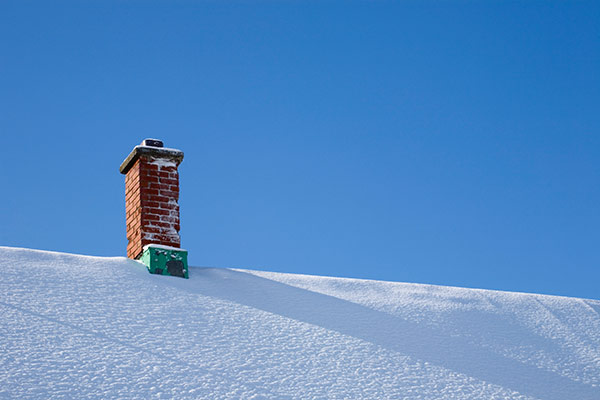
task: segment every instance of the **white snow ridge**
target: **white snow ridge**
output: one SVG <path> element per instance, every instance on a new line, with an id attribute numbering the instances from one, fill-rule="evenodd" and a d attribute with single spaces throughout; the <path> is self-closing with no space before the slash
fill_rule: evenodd
<path id="1" fill-rule="evenodd" d="M 434 286 L 212 268 L 190 268 L 190 280 L 148 274 L 143 264 L 123 258 L 103 258 L 0 247 L 0 399 L 143 399 L 160 398 L 193 399 L 541 399 L 564 400 L 600 399 L 600 301 L 550 296 Z"/>

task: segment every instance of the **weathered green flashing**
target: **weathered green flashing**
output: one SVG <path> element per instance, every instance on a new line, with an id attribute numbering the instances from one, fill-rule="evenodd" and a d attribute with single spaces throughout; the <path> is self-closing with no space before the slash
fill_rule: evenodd
<path id="1" fill-rule="evenodd" d="M 172 248 L 166 246 L 154 245 L 146 245 L 140 259 L 146 266 L 149 272 L 153 274 L 172 276 L 176 276 L 184 278 L 189 278 L 189 271 L 187 259 L 187 250 Z"/>

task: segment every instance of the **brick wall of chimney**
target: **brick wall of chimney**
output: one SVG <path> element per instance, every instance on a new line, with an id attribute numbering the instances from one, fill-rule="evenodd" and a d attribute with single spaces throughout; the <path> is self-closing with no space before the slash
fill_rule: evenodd
<path id="1" fill-rule="evenodd" d="M 180 239 L 179 232 L 180 228 L 179 207 L 178 203 L 179 195 L 179 177 L 176 162 L 168 159 L 157 158 L 145 155 L 141 155 L 126 173 L 126 218 L 128 244 L 127 249 L 127 256 L 134 259 L 139 258 L 146 244 L 158 244 L 176 247 L 180 247 Z"/>

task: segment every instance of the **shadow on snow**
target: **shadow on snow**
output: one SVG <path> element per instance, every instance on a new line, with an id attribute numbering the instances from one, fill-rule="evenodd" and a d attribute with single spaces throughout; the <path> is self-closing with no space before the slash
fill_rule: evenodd
<path id="1" fill-rule="evenodd" d="M 354 337 L 419 360 L 530 396 L 552 400 L 561 400 L 575 397 L 582 399 L 600 399 L 600 388 L 580 383 L 552 372 L 511 359 L 479 346 L 473 342 L 471 333 L 468 329 L 481 329 L 471 320 L 471 327 L 462 330 L 459 335 L 449 335 L 447 327 L 438 327 L 410 321 L 354 303 L 334 297 L 299 288 L 240 271 L 216 268 L 192 268 L 190 284 L 169 280 L 170 284 L 204 295 L 227 300 Z M 485 324 L 490 327 L 507 325 L 500 317 L 487 313 Z M 516 341 L 523 337 L 523 332 L 515 332 Z"/>

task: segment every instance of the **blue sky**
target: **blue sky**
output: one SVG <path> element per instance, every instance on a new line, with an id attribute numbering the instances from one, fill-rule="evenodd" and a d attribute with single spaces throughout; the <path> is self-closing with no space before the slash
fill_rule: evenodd
<path id="1" fill-rule="evenodd" d="M 117 168 L 133 147 L 146 137 L 156 137 L 186 153 L 180 169 L 182 245 L 190 251 L 191 265 L 247 268 L 600 298 L 600 2 L 390 1 L 155 1 L 51 2 L 5 1 L 0 3 L 0 131 L 2 140 L 0 244 L 105 256 L 125 255 L 124 180 Z"/>

